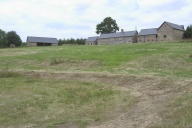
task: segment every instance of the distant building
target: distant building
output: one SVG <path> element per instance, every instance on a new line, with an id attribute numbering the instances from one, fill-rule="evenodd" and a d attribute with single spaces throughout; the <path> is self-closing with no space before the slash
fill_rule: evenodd
<path id="1" fill-rule="evenodd" d="M 182 40 L 183 36 L 183 34 L 185 30 L 183 25 L 179 25 L 164 21 L 162 25 L 158 28 L 142 29 L 139 33 L 136 31 L 127 31 L 125 33 L 123 29 L 122 28 L 121 32 L 116 33 L 102 34 L 98 37 L 89 37 L 86 44 L 107 44 L 118 44 L 129 43 L 144 42 L 148 42 L 167 41 L 175 41 Z"/>
<path id="2" fill-rule="evenodd" d="M 166 22 L 162 22 L 164 23 L 157 29 L 157 33 L 158 41 L 175 41 L 182 40 L 183 36 L 183 34 L 185 30 L 183 25 L 179 25 L 168 22 L 164 21 Z"/>
<path id="3" fill-rule="evenodd" d="M 138 32 L 136 31 L 128 31 L 124 32 L 123 28 L 121 31 L 121 32 L 116 33 L 102 34 L 99 36 L 98 41 L 97 41 L 99 45 L 102 44 L 116 44 L 131 43 L 136 43 L 137 41 L 137 36 Z"/>
<path id="4" fill-rule="evenodd" d="M 150 29 L 142 29 L 139 33 L 137 37 L 139 43 L 140 42 L 156 42 L 157 40 L 157 28 L 152 28 Z"/>
<path id="5" fill-rule="evenodd" d="M 58 44 L 58 40 L 56 38 L 42 37 L 35 37 L 29 36 L 28 35 L 27 39 L 26 43 L 27 41 L 27 46 L 57 46 Z"/>
<path id="6" fill-rule="evenodd" d="M 87 37 L 89 38 L 85 41 L 85 45 L 97 45 L 97 40 L 99 36 L 96 36 L 92 37 Z"/>

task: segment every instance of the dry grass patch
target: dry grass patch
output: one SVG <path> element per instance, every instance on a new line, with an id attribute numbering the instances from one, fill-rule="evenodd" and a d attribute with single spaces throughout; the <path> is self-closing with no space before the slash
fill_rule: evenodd
<path id="1" fill-rule="evenodd" d="M 52 60 L 51 58 L 49 65 L 48 63 L 44 63 L 41 65 L 45 65 L 45 66 L 50 68 L 53 69 L 57 70 L 61 69 L 66 71 L 67 69 L 67 71 L 82 70 L 87 70 L 94 69 L 98 68 L 96 69 L 100 68 L 101 64 L 100 61 L 96 60 L 68 60 L 60 58 L 53 58 Z"/>
<path id="2" fill-rule="evenodd" d="M 16 56 L 20 56 L 22 55 L 35 54 L 39 52 L 35 50 L 36 51 L 34 51 L 23 49 L 22 50 L 20 49 L 14 48 L 16 49 L 5 48 L 7 49 L 1 49 L 1 53 L 0 51 L 1 55 L 0 56 L 3 57 L 7 57 L 11 56 L 9 57 Z"/>
<path id="3" fill-rule="evenodd" d="M 110 118 L 130 107 L 134 104 L 135 97 L 131 95 L 129 91 L 116 90 L 111 86 L 104 83 L 96 82 L 90 82 L 88 81 L 75 79 L 74 77 L 70 79 L 70 77 L 65 74 L 61 74 L 41 73 L 29 72 L 31 73 L 18 73 L 21 74 L 15 77 L 15 73 L 1 73 L 3 77 L 0 78 L 0 102 L 1 100 L 0 107 L 1 107 L 0 111 L 1 115 L 0 120 L 0 127 L 25 127 L 29 126 L 38 127 L 57 127 L 65 126 L 84 127 L 90 123 L 96 122 L 100 122 Z"/>
<path id="4" fill-rule="evenodd" d="M 187 57 L 183 58 L 179 57 L 178 58 L 172 57 L 167 56 L 169 55 L 152 55 L 150 56 L 144 57 L 134 61 L 124 64 L 118 68 L 116 70 L 123 73 L 134 74 L 142 74 L 152 76 L 156 75 L 165 76 L 177 76 L 183 74 L 186 76 L 190 76 L 191 75 L 190 71 L 192 70 L 192 65 L 189 61 L 188 63 Z"/>

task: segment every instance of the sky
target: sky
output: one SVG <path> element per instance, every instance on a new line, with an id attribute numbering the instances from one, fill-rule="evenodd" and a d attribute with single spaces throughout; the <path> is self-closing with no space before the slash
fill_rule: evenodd
<path id="1" fill-rule="evenodd" d="M 27 36 L 48 37 L 54 37 L 58 39 L 79 38 L 86 38 L 92 36 L 96 36 L 96 25 L 102 22 L 104 18 L 109 17 L 115 20 L 118 25 L 120 29 L 124 29 L 124 31 L 130 31 L 137 30 L 138 32 L 142 29 L 153 28 L 157 28 L 165 21 L 185 26 L 185 28 L 192 23 L 192 0 L 0 0 L 0 29 L 1 29 L 7 32 L 12 30 L 17 32 L 17 33 L 21 38 L 23 42 L 26 42 Z"/>

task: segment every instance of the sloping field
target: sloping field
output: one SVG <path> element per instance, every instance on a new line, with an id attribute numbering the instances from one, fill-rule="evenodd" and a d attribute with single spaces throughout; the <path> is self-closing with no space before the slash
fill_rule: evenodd
<path id="1" fill-rule="evenodd" d="M 172 127 L 177 128 L 188 128 L 192 127 L 192 43 L 188 42 L 179 42 L 175 43 L 151 43 L 141 44 L 119 45 L 87 46 L 66 46 L 44 47 L 28 47 L 9 49 L 0 49 L 0 128 L 35 128 L 45 128 L 49 127 L 64 128 L 77 128 L 81 127 L 98 128 L 133 128 L 137 127 L 142 128 L 168 128 Z"/>

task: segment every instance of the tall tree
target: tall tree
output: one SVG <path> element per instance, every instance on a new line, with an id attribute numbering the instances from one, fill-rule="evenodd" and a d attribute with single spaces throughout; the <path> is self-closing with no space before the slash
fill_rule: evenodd
<path id="1" fill-rule="evenodd" d="M 115 32 L 119 30 L 118 24 L 117 26 L 116 20 L 115 20 L 110 17 L 106 17 L 100 24 L 97 24 L 96 29 L 96 33 L 99 34 L 104 34 L 113 33 L 117 33 Z"/>
<path id="2" fill-rule="evenodd" d="M 10 46 L 10 44 L 15 44 L 15 46 L 21 46 L 22 42 L 20 36 L 18 35 L 17 34 L 15 31 L 11 31 L 7 33 L 8 46 Z"/>
<path id="3" fill-rule="evenodd" d="M 6 32 L 0 29 L 0 47 L 7 47 L 8 42 L 6 36 Z"/>
<path id="4" fill-rule="evenodd" d="M 187 26 L 186 30 L 183 35 L 184 38 L 192 38 L 192 25 L 188 25 L 190 26 Z"/>

